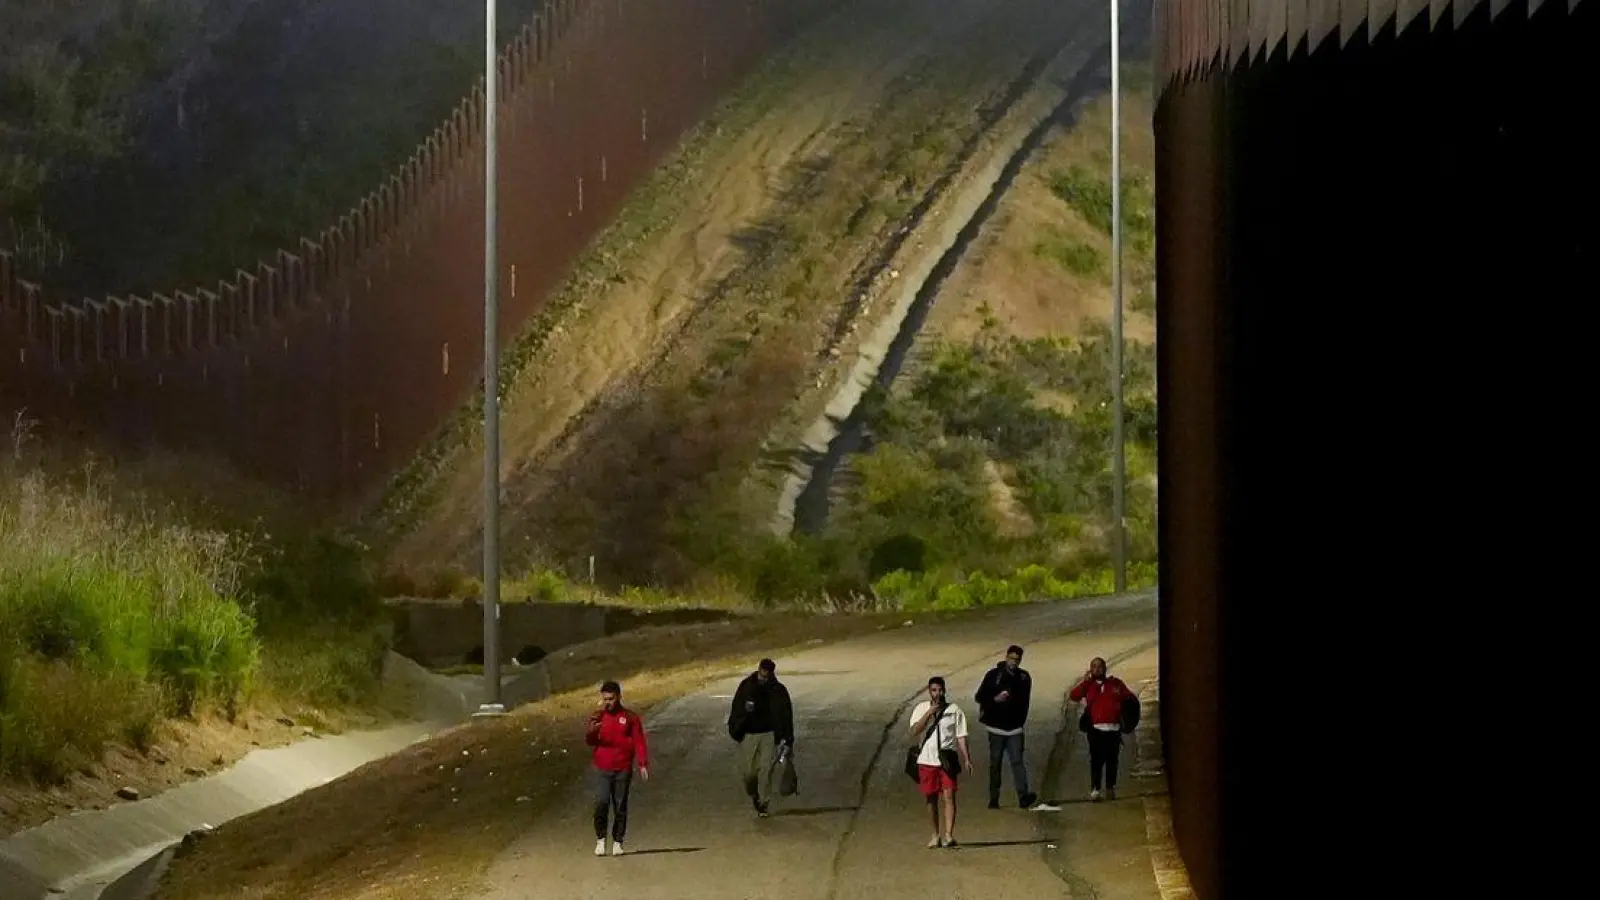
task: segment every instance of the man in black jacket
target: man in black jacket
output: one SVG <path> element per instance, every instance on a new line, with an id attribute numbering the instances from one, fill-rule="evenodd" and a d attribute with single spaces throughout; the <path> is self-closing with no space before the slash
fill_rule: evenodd
<path id="1" fill-rule="evenodd" d="M 778 750 L 785 746 L 793 749 L 794 735 L 792 703 L 786 687 L 776 679 L 774 660 L 762 658 L 757 670 L 742 681 L 733 697 L 728 722 L 728 734 L 741 745 L 740 770 L 745 789 L 758 815 L 764 818 L 768 815 Z"/>
<path id="2" fill-rule="evenodd" d="M 1031 676 L 1020 665 L 1024 650 L 1015 644 L 1007 650 L 1005 659 L 985 675 L 975 695 L 975 701 L 980 711 L 980 721 L 989 733 L 989 809 L 999 809 L 1003 759 L 1009 756 L 1020 807 L 1033 807 L 1038 797 L 1031 791 L 1026 767 L 1024 734 L 1031 693 Z"/>

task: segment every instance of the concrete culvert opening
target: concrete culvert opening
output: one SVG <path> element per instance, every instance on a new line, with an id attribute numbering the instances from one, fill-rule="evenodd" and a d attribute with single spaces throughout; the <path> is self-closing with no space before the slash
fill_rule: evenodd
<path id="1" fill-rule="evenodd" d="M 517 664 L 527 666 L 538 662 L 545 658 L 547 654 L 545 650 L 535 645 L 528 645 L 519 650 L 513 657 Z"/>
<path id="2" fill-rule="evenodd" d="M 483 645 L 477 645 L 467 652 L 464 662 L 468 665 L 483 665 L 485 660 L 485 655 Z"/>

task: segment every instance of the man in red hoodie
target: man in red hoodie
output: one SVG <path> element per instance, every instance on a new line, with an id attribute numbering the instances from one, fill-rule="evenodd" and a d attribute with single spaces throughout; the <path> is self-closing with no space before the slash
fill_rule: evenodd
<path id="1" fill-rule="evenodd" d="M 645 731 L 641 718 L 623 705 L 621 687 L 616 681 L 606 681 L 601 688 L 601 707 L 589 717 L 586 742 L 594 748 L 591 776 L 594 800 L 594 825 L 597 842 L 593 853 L 597 856 L 605 856 L 608 819 L 611 827 L 611 856 L 623 855 L 628 816 L 628 801 L 633 769 L 636 763 L 641 780 L 649 781 L 648 750 Z"/>
<path id="2" fill-rule="evenodd" d="M 1122 741 L 1123 706 L 1125 699 L 1134 695 L 1120 678 L 1109 676 L 1105 660 L 1097 657 L 1091 661 L 1090 669 L 1068 695 L 1073 702 L 1085 702 L 1089 723 L 1087 737 L 1090 757 L 1091 785 L 1090 799 L 1098 803 L 1102 798 L 1101 786 L 1104 782 L 1106 799 L 1115 799 L 1119 755 Z"/>

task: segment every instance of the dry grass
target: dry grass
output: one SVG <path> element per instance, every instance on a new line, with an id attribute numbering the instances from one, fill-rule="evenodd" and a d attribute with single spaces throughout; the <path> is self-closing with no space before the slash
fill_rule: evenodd
<path id="1" fill-rule="evenodd" d="M 647 716 L 652 707 L 717 678 L 741 672 L 760 654 L 776 655 L 817 640 L 834 641 L 898 625 L 905 615 L 779 616 L 702 626 L 683 626 L 624 634 L 571 649 L 552 662 L 553 697 L 498 719 L 461 726 L 281 805 L 230 823 L 175 862 L 156 899 L 248 898 L 255 900 L 434 900 L 470 897 L 493 858 L 554 804 L 568 799 L 587 762 L 580 726 L 601 680 L 614 677 L 623 683 L 629 702 Z M 919 622 L 949 620 L 969 613 L 915 616 Z"/>
<path id="2" fill-rule="evenodd" d="M 1008 479 L 1013 474 L 1007 471 L 1009 467 L 990 459 L 985 459 L 983 471 L 992 509 L 996 519 L 999 533 L 1005 537 L 1023 537 L 1033 534 L 1038 527 L 1017 496 Z"/>

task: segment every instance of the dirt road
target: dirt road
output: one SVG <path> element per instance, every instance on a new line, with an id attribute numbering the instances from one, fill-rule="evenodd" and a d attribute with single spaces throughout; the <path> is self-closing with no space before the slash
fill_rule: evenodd
<path id="1" fill-rule="evenodd" d="M 757 819 L 735 775 L 735 746 L 724 729 L 733 680 L 674 702 L 647 719 L 652 749 L 652 780 L 635 784 L 626 857 L 596 859 L 587 796 L 576 790 L 561 814 L 535 823 L 491 868 L 485 900 L 628 898 L 632 900 L 813 900 L 1023 897 L 1159 897 L 1143 840 L 1140 784 L 1124 772 L 1122 800 L 1093 806 L 1076 802 L 1087 792 L 1079 761 L 1045 784 L 1046 765 L 1064 721 L 1063 696 L 1092 656 L 1105 656 L 1128 682 L 1155 674 L 1155 603 L 1146 595 L 996 611 L 980 625 L 908 627 L 778 660 L 778 673 L 795 698 L 800 794 L 774 803 L 771 819 Z M 933 673 L 947 677 L 952 698 L 970 714 L 975 771 L 962 782 L 957 850 L 928 850 L 930 828 L 922 801 L 901 771 L 908 705 Z M 986 810 L 987 741 L 970 700 L 979 680 L 1011 642 L 1023 644 L 1036 687 L 1026 736 L 1030 775 L 1047 800 L 1063 802 L 1061 813 L 1017 810 L 1007 774 L 1000 810 Z"/>

